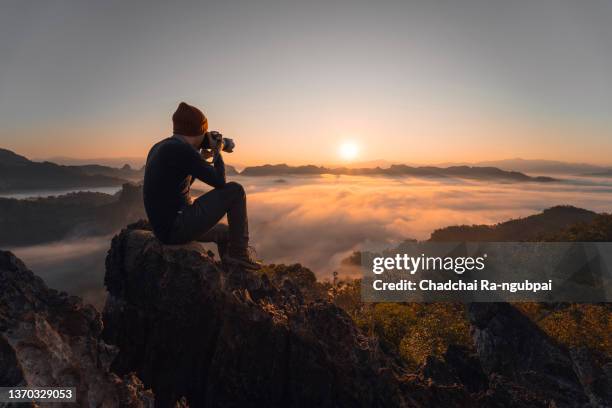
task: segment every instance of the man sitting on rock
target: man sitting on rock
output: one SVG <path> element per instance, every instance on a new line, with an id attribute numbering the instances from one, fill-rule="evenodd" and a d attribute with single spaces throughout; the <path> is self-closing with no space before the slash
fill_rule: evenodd
<path id="1" fill-rule="evenodd" d="M 226 182 L 224 161 L 221 152 L 223 146 L 217 145 L 212 150 L 201 149 L 205 138 L 209 138 L 209 145 L 212 145 L 207 119 L 199 109 L 182 102 L 172 117 L 174 135 L 161 141 L 152 147 L 148 155 L 145 171 L 143 192 L 145 209 L 156 237 L 165 244 L 180 244 L 195 240 L 203 242 L 217 242 L 222 262 L 237 265 L 250 269 L 258 269 L 262 266 L 250 255 L 248 243 L 249 239 L 245 189 L 237 182 Z M 196 178 L 215 188 L 194 200 L 190 194 L 190 188 Z M 229 226 L 218 223 L 226 213 Z M 212 165 L 206 160 L 212 157 Z"/>

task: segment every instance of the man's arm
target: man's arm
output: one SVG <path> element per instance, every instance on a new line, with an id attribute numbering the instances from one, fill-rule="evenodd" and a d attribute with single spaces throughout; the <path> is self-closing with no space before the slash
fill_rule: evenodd
<path id="1" fill-rule="evenodd" d="M 213 164 L 208 163 L 197 151 L 193 157 L 191 167 L 191 172 L 192 176 L 213 187 L 218 188 L 223 187 L 226 182 L 225 167 L 223 159 L 221 154 L 217 152 L 213 157 Z"/>
<path id="2" fill-rule="evenodd" d="M 213 153 L 207 150 L 201 150 L 201 152 L 200 153 L 203 160 L 208 161 L 209 158 L 213 157 Z M 197 177 L 191 176 L 190 177 L 190 187 L 195 182 L 196 178 Z"/>

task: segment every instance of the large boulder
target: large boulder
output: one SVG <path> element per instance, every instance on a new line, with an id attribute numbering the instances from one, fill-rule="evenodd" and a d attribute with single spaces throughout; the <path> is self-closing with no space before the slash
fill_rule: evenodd
<path id="1" fill-rule="evenodd" d="M 100 315 L 92 306 L 83 304 L 80 299 L 48 288 L 41 279 L 28 270 L 23 263 L 10 252 L 0 250 L 0 386 L 76 387 L 77 406 L 86 407 L 153 407 L 153 396 L 134 374 L 127 373 L 121 378 L 110 372 L 109 367 L 116 353 L 116 348 L 107 345 L 100 338 L 102 327 Z M 40 407 L 75 407 L 74 403 L 50 403 L 36 405 Z"/>

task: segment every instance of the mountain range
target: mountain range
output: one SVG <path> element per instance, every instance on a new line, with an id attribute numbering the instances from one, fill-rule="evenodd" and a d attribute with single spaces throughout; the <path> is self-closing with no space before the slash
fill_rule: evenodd
<path id="1" fill-rule="evenodd" d="M 111 171 L 102 171 L 96 174 L 91 173 L 79 166 L 64 166 L 49 162 L 35 162 L 6 149 L 0 149 L 0 192 L 23 191 L 41 189 L 53 189 L 120 186 L 126 182 L 126 178 L 110 175 Z"/>
<path id="2" fill-rule="evenodd" d="M 578 175 L 612 176 L 612 166 L 597 165 L 593 164 L 568 162 L 551 160 L 514 158 L 508 159 L 468 162 L 445 162 L 432 164 L 436 167 L 470 166 L 473 167 L 496 167 L 503 170 L 512 171 L 516 171 L 531 174 L 536 173 L 549 175 L 553 174 Z M 372 168 L 376 167 L 387 168 L 395 164 L 403 164 L 400 162 L 378 159 L 348 164 L 344 167 L 355 168 Z M 410 163 L 403 163 L 416 167 L 422 166 L 422 164 Z M 329 165 L 333 168 L 343 166 Z"/>
<path id="3" fill-rule="evenodd" d="M 259 166 L 247 167 L 239 174 L 243 176 L 250 176 L 315 175 L 329 174 L 336 175 L 390 176 L 430 177 L 435 178 L 462 178 L 482 180 L 495 180 L 519 182 L 551 182 L 557 180 L 550 177 L 533 177 L 519 172 L 502 170 L 495 167 L 476 167 L 464 166 L 440 167 L 429 166 L 415 167 L 396 163 L 388 168 L 350 168 L 342 167 L 334 168 L 310 165 L 300 166 L 290 166 L 286 164 L 271 165 L 267 164 Z"/>
<path id="4" fill-rule="evenodd" d="M 597 172 L 608 171 L 612 171 L 611 166 L 602 166 L 585 163 L 574 163 L 549 160 L 531 160 L 518 158 L 492 161 L 482 161 L 474 164 L 478 166 L 493 166 L 505 170 L 511 170 L 529 173 L 554 174 L 566 174 L 579 175 Z"/>
<path id="5" fill-rule="evenodd" d="M 588 163 L 559 161 L 555 160 L 512 158 L 506 159 L 481 161 L 443 162 L 427 164 L 436 167 L 453 167 L 458 166 L 481 167 L 496 167 L 503 170 L 521 172 L 529 174 L 537 173 L 548 175 L 556 174 L 598 176 L 612 177 L 612 165 L 600 165 Z M 127 163 L 133 168 L 140 168 L 144 162 L 144 158 L 133 157 L 117 158 L 79 159 L 58 156 L 34 161 L 48 161 L 64 165 L 78 166 L 95 163 L 110 167 L 120 167 Z M 422 167 L 423 163 L 404 162 L 381 159 L 372 159 L 363 161 L 348 162 L 340 165 L 336 163 L 323 164 L 324 167 L 333 168 L 374 168 L 378 167 L 385 169 L 394 165 L 403 164 L 415 167 Z M 246 168 L 246 165 L 234 165 L 239 168 Z"/>
<path id="6" fill-rule="evenodd" d="M 118 178 L 136 182 L 142 180 L 144 176 L 144 166 L 139 169 L 133 169 L 128 163 L 119 168 L 106 166 L 97 164 L 86 164 L 82 165 L 76 165 L 64 166 L 86 175 L 95 176 L 99 176 L 99 175 Z"/>
<path id="7" fill-rule="evenodd" d="M 268 164 L 246 167 L 240 173 L 232 166 L 226 164 L 226 173 L 230 176 L 236 175 L 247 176 L 301 176 L 329 174 L 334 175 L 347 175 L 443 178 L 461 178 L 488 181 L 517 182 L 550 182 L 558 180 L 549 176 L 535 176 L 531 174 L 567 174 L 600 177 L 612 177 L 612 168 L 583 163 L 573 163 L 545 160 L 527 160 L 518 158 L 513 159 L 472 163 L 444 163 L 434 166 L 426 166 L 399 164 L 382 160 L 376 160 L 339 167 L 310 165 L 294 166 L 283 164 Z M 118 167 L 96 164 L 78 164 L 62 165 L 47 161 L 41 162 L 33 161 L 9 150 L 0 148 L 0 192 L 13 192 L 43 189 L 86 188 L 119 186 L 127 182 L 141 182 L 144 176 L 144 167 L 134 168 L 128 164 Z"/>

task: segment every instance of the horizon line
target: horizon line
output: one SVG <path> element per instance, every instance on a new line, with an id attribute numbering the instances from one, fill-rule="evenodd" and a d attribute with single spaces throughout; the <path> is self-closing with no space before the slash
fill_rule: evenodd
<path id="1" fill-rule="evenodd" d="M 388 167 L 392 165 L 423 166 L 444 166 L 448 167 L 453 166 L 478 166 L 482 167 L 491 162 L 509 162 L 513 161 L 536 162 L 542 162 L 542 163 L 580 166 L 581 165 L 612 169 L 612 163 L 608 163 L 577 161 L 568 161 L 557 159 L 527 159 L 519 157 L 496 159 L 490 159 L 474 161 L 451 160 L 443 161 L 402 161 L 381 159 L 346 161 L 328 162 L 301 162 L 297 163 L 281 162 L 261 162 L 239 163 L 233 164 L 231 156 L 225 155 L 225 160 L 227 164 L 240 167 L 250 167 L 268 165 L 309 166 L 311 165 L 321 167 L 354 167 L 364 165 L 372 164 L 371 168 L 380 167 Z M 83 158 L 70 156 L 50 156 L 48 157 L 38 157 L 28 158 L 32 161 L 46 161 L 50 162 L 65 161 L 70 161 L 79 162 L 83 165 L 88 164 L 97 164 L 101 161 L 113 162 L 132 161 L 142 162 L 142 166 L 146 160 L 146 156 L 91 157 L 87 157 Z M 384 165 L 376 164 L 378 162 L 384 163 Z M 76 164 L 63 164 L 66 165 L 80 165 Z"/>

